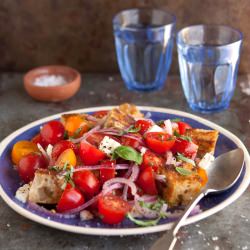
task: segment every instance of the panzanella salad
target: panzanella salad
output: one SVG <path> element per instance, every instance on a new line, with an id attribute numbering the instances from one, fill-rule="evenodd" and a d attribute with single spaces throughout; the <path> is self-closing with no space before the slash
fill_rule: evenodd
<path id="1" fill-rule="evenodd" d="M 62 116 L 60 121 L 54 120 L 47 123 L 42 126 L 39 133 L 29 141 L 18 141 L 13 147 L 11 155 L 14 164 L 24 185 L 16 191 L 16 198 L 21 201 L 53 215 L 68 218 L 80 216 L 83 221 L 98 218 L 108 224 L 119 224 L 126 218 L 141 226 L 155 225 L 162 218 L 171 216 L 170 209 L 183 207 L 195 197 L 207 182 L 206 168 L 214 158 L 213 155 L 218 135 L 217 131 L 193 128 L 187 123 L 179 119 L 154 121 L 139 111 L 135 105 L 125 103 L 109 111 L 101 111 L 91 114 L 66 114 Z"/>

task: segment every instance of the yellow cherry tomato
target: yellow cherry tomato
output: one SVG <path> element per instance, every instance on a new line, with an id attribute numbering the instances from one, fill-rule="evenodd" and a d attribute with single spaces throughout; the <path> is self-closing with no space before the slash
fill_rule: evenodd
<path id="1" fill-rule="evenodd" d="M 59 156 L 56 162 L 55 163 L 56 166 L 61 167 L 63 167 L 67 162 L 67 167 L 73 166 L 74 167 L 76 166 L 77 160 L 76 156 L 73 150 L 71 149 L 67 149 L 63 151 Z"/>
<path id="2" fill-rule="evenodd" d="M 40 152 L 36 144 L 30 141 L 23 140 L 16 143 L 13 147 L 11 154 L 11 156 L 13 163 L 17 165 L 22 157 L 23 157 L 29 154 L 30 153 L 36 152 Z"/>
<path id="3" fill-rule="evenodd" d="M 200 167 L 199 167 L 197 171 L 198 174 L 202 181 L 201 182 L 202 187 L 204 187 L 206 184 L 208 180 L 208 177 L 205 169 Z"/>

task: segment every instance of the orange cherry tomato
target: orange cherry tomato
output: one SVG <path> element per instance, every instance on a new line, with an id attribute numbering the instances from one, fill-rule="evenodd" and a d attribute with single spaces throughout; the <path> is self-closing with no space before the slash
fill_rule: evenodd
<path id="1" fill-rule="evenodd" d="M 36 144 L 32 142 L 24 140 L 16 143 L 13 147 L 11 154 L 11 156 L 13 163 L 17 165 L 22 157 L 23 157 L 29 154 L 29 153 L 40 152 Z"/>
<path id="2" fill-rule="evenodd" d="M 86 121 L 79 115 L 75 115 L 67 118 L 64 125 L 65 129 L 67 132 L 69 136 L 74 136 L 76 138 L 82 136 L 82 134 L 88 131 L 89 127 Z"/>
<path id="3" fill-rule="evenodd" d="M 202 187 L 204 187 L 206 184 L 208 180 L 208 177 L 205 169 L 199 167 L 197 170 L 198 175 L 199 175 L 202 181 L 201 182 Z"/>

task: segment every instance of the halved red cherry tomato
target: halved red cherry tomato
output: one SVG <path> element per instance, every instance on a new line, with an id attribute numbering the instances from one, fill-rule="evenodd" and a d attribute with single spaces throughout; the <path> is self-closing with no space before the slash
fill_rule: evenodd
<path id="1" fill-rule="evenodd" d="M 177 122 L 179 130 L 179 134 L 183 135 L 184 133 L 185 135 L 186 130 L 192 128 L 190 125 L 184 122 L 180 121 L 181 122 Z"/>
<path id="2" fill-rule="evenodd" d="M 161 156 L 157 155 L 154 153 L 148 150 L 143 154 L 143 161 L 141 165 L 140 164 L 140 169 L 143 170 L 148 167 L 152 167 L 155 172 L 157 172 L 158 169 L 164 165 L 164 160 Z"/>
<path id="3" fill-rule="evenodd" d="M 52 158 L 53 160 L 57 160 L 57 159 L 61 153 L 67 149 L 71 149 L 70 148 L 75 152 L 76 155 L 78 150 L 76 145 L 69 141 L 63 140 L 61 141 L 60 141 L 54 145 L 52 152 Z"/>
<path id="4" fill-rule="evenodd" d="M 136 129 L 137 128 L 140 128 L 139 132 L 142 136 L 153 124 L 151 121 L 147 120 L 137 120 L 135 124 Z"/>
<path id="5" fill-rule="evenodd" d="M 138 141 L 138 140 L 124 136 L 122 136 L 121 139 L 121 144 L 127 146 L 128 146 L 135 148 L 139 148 L 137 147 L 142 145 L 143 144 Z M 137 133 L 129 133 L 126 135 L 130 135 L 128 136 L 139 138 L 137 139 L 142 140 L 142 138 L 141 134 Z"/>
<path id="6" fill-rule="evenodd" d="M 63 139 L 65 130 L 61 122 L 55 120 L 50 122 L 49 122 L 42 127 L 41 132 L 40 131 L 43 140 L 48 144 L 54 145 L 55 144 L 59 141 Z"/>
<path id="7" fill-rule="evenodd" d="M 69 184 L 68 183 L 57 205 L 57 211 L 60 212 L 64 212 L 78 207 L 84 204 L 85 200 L 83 195 L 82 194 L 77 188 L 74 188 Z"/>
<path id="8" fill-rule="evenodd" d="M 44 159 L 45 158 L 37 153 L 31 153 L 27 155 L 23 157 L 22 157 L 18 164 L 17 168 L 19 175 L 23 181 L 27 183 L 33 180 L 35 173 L 36 170 L 40 168 L 47 168 L 47 161 Z"/>
<path id="9" fill-rule="evenodd" d="M 46 148 L 48 145 L 43 139 L 40 133 L 38 134 L 31 139 L 32 142 L 36 144 L 40 144 L 43 148 Z"/>
<path id="10" fill-rule="evenodd" d="M 107 160 L 101 163 L 102 166 L 106 167 L 110 167 L 109 169 L 105 168 L 101 168 L 100 171 L 100 179 L 101 183 L 103 183 L 110 179 L 114 178 L 115 176 L 115 169 L 114 164 L 115 166 L 115 161 Z"/>
<path id="11" fill-rule="evenodd" d="M 148 132 L 150 133 L 146 133 L 145 140 L 148 147 L 153 151 L 160 154 L 164 153 L 173 147 L 173 146 L 175 142 L 175 138 L 172 136 L 166 133 L 162 132 Z"/>
<path id="12" fill-rule="evenodd" d="M 128 203 L 119 197 L 118 196 L 110 195 L 104 195 L 106 196 L 101 196 L 98 201 L 98 210 L 103 222 L 109 224 L 117 224 L 123 221 L 123 220 L 130 209 L 130 207 Z"/>
<path id="13" fill-rule="evenodd" d="M 88 170 L 81 170 L 83 171 L 78 171 L 74 173 L 73 178 L 75 185 L 89 198 L 93 197 L 93 196 L 99 192 L 100 187 L 100 183 L 96 176 L 90 171 Z"/>
<path id="14" fill-rule="evenodd" d="M 81 142 L 79 152 L 80 157 L 82 161 L 85 165 L 96 165 L 99 161 L 103 160 L 106 156 L 104 153 L 92 145 L 88 143 L 84 142 Z"/>
<path id="15" fill-rule="evenodd" d="M 197 152 L 198 148 L 198 146 L 192 142 L 190 142 L 186 140 L 179 138 L 177 138 L 174 145 L 171 150 L 172 150 L 173 153 L 180 153 L 184 155 L 186 157 L 190 158 L 194 158 Z"/>
<path id="16" fill-rule="evenodd" d="M 102 111 L 98 111 L 93 114 L 93 116 L 99 119 L 100 119 L 107 115 L 108 113 L 108 111 L 106 110 L 100 110 Z"/>
<path id="17" fill-rule="evenodd" d="M 153 169 L 150 167 L 148 167 L 146 168 L 140 172 L 139 176 L 137 180 L 137 183 L 140 188 L 147 194 L 152 195 L 157 195 L 158 193 L 155 180 L 154 175 Z"/>

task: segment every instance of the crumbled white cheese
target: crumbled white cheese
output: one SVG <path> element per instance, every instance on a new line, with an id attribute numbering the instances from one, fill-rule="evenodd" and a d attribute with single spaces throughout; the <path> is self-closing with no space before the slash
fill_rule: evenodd
<path id="1" fill-rule="evenodd" d="M 90 220 L 94 218 L 93 214 L 89 211 L 88 210 L 84 210 L 80 212 L 80 218 L 83 222 L 84 221 Z"/>
<path id="2" fill-rule="evenodd" d="M 146 153 L 147 149 L 148 148 L 142 147 L 140 148 L 141 156 L 142 156 Z"/>
<path id="3" fill-rule="evenodd" d="M 27 202 L 30 188 L 30 184 L 25 184 L 19 188 L 18 189 L 16 192 L 15 197 L 20 201 L 24 203 Z"/>
<path id="4" fill-rule="evenodd" d="M 171 135 L 173 134 L 172 124 L 170 120 L 171 119 L 168 119 L 164 121 L 164 124 L 166 132 Z"/>
<path id="5" fill-rule="evenodd" d="M 151 132 L 163 132 L 164 131 L 161 127 L 157 125 L 153 125 L 151 128 L 150 127 L 146 133 Z"/>
<path id="6" fill-rule="evenodd" d="M 110 136 L 105 136 L 101 142 L 100 141 L 99 149 L 103 152 L 109 156 L 111 156 L 113 152 L 117 147 L 121 146 L 121 144 L 115 140 L 109 137 Z"/>
<path id="7" fill-rule="evenodd" d="M 211 154 L 210 153 L 206 153 L 201 160 L 198 165 L 199 165 L 199 167 L 206 169 L 208 168 L 210 164 L 214 161 L 215 157 Z"/>

